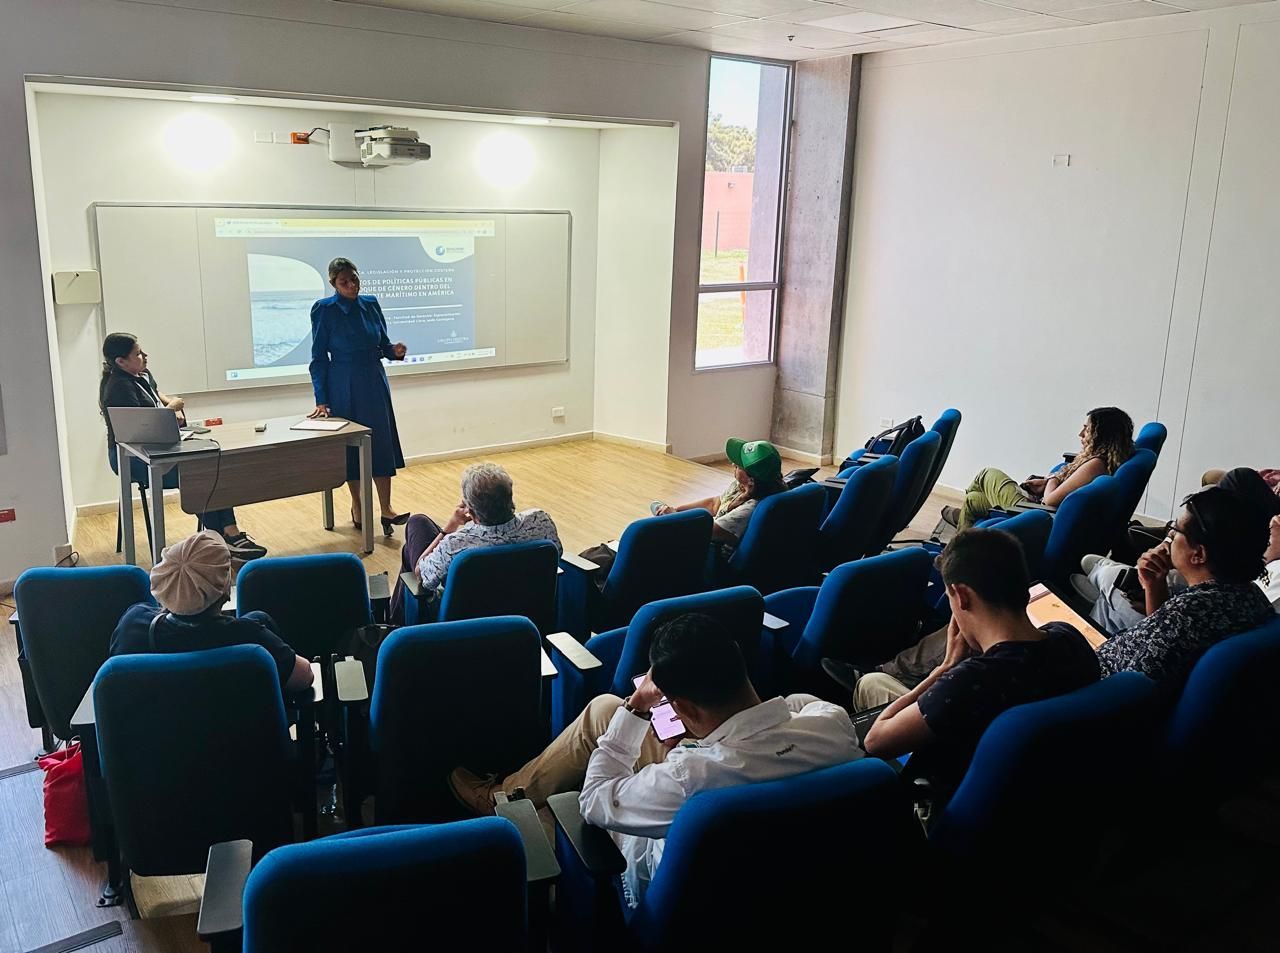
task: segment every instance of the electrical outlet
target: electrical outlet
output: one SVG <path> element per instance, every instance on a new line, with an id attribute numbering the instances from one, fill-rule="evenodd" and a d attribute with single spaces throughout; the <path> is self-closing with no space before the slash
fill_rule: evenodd
<path id="1" fill-rule="evenodd" d="M 273 144 L 273 139 L 272 132 L 268 131 L 254 131 L 254 142 L 260 144 Z"/>
<path id="2" fill-rule="evenodd" d="M 552 419 L 563 419 L 565 416 L 565 407 L 553 407 L 551 410 Z"/>
<path id="3" fill-rule="evenodd" d="M 880 420 L 880 426 L 882 430 L 887 429 L 894 426 L 894 420 L 889 417 L 882 417 Z"/>
<path id="4" fill-rule="evenodd" d="M 72 545 L 70 543 L 53 546 L 53 558 L 56 565 L 68 559 L 73 551 Z"/>

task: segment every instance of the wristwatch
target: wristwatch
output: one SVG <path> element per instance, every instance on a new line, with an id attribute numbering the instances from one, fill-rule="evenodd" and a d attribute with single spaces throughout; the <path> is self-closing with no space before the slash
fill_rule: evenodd
<path id="1" fill-rule="evenodd" d="M 623 700 L 623 705 L 624 709 L 633 715 L 644 720 L 651 720 L 652 716 L 652 711 L 640 711 L 633 707 L 631 703 L 630 697 Z"/>

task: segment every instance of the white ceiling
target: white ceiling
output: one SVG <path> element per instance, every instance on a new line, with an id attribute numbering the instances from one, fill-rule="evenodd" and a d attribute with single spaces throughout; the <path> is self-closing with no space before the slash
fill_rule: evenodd
<path id="1" fill-rule="evenodd" d="M 517 24 L 523 26 L 687 46 L 724 53 L 794 60 L 853 53 L 866 53 L 1135 18 L 1165 15 L 1255 2 L 1259 0 L 339 0 L 343 2 Z"/>

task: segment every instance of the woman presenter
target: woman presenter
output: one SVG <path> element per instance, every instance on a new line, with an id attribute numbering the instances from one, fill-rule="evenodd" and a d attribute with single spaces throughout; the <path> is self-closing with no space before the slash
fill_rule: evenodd
<path id="1" fill-rule="evenodd" d="M 403 360 L 407 350 L 405 343 L 390 343 L 385 318 L 375 295 L 360 295 L 360 279 L 355 263 L 339 256 L 328 265 L 328 279 L 337 294 L 316 301 L 311 308 L 312 358 L 309 367 L 317 405 L 308 417 L 340 417 L 369 427 L 372 432 L 372 472 L 380 506 L 383 534 L 391 536 L 393 526 L 407 524 L 410 513 L 396 514 L 391 505 L 391 477 L 405 464 L 398 436 L 388 381 L 381 359 Z M 347 470 L 353 524 L 360 530 L 360 497 L 358 451 L 349 447 Z"/>

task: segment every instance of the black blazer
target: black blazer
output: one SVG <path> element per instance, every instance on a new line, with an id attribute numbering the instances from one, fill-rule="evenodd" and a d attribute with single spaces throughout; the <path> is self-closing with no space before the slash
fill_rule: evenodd
<path id="1" fill-rule="evenodd" d="M 159 390 L 154 377 L 148 369 L 141 378 L 123 372 L 117 367 L 112 369 L 103 387 L 102 398 L 103 416 L 107 428 L 109 449 L 115 446 L 114 434 L 109 417 L 105 412 L 106 407 L 152 407 L 163 406 L 159 398 Z"/>

